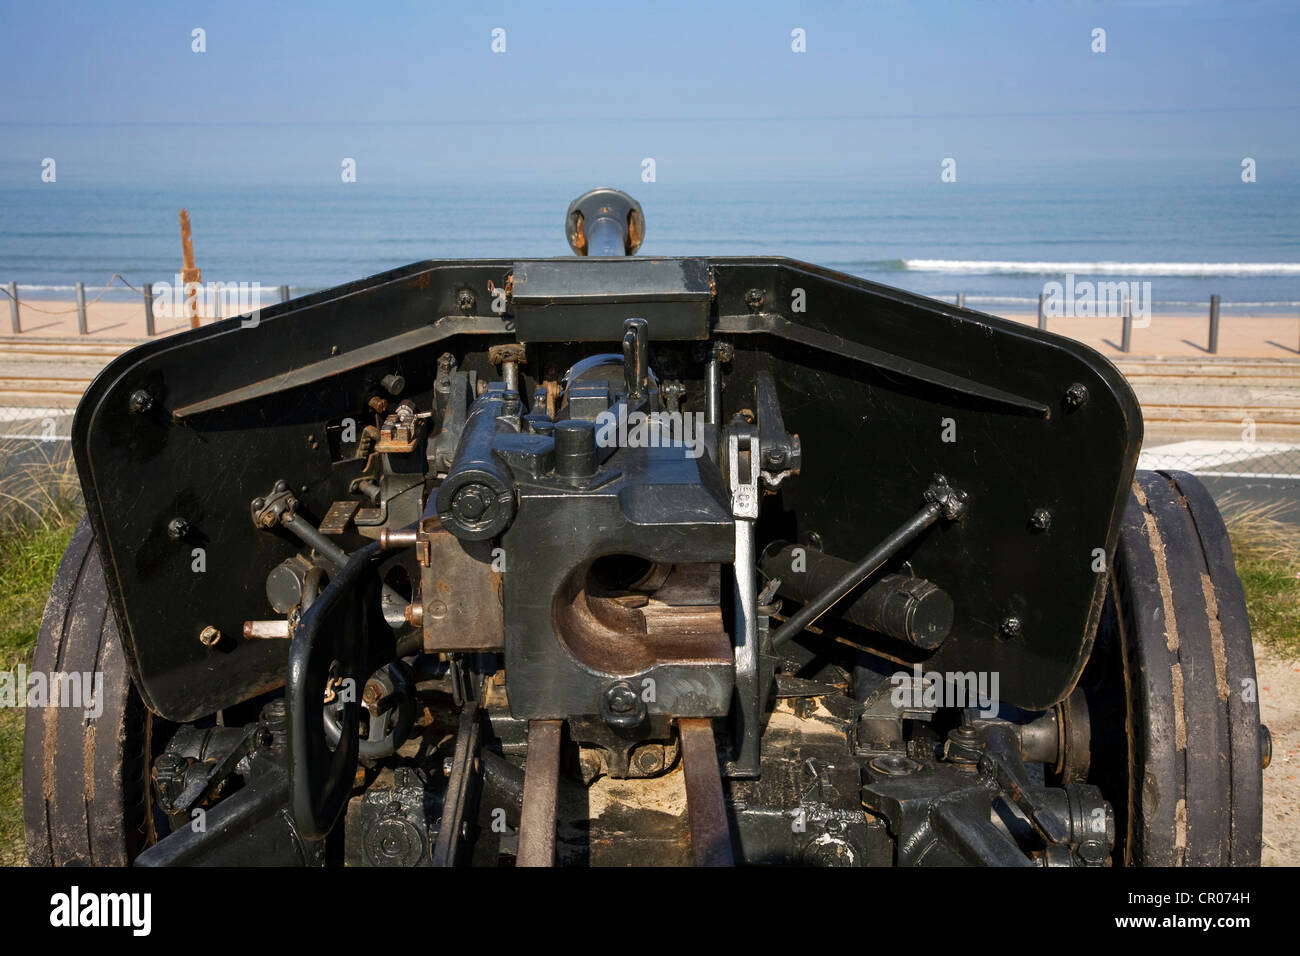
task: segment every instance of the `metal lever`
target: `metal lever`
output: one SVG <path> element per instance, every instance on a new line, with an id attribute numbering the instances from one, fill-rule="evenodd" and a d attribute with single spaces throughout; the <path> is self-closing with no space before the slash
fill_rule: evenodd
<path id="1" fill-rule="evenodd" d="M 963 514 L 966 508 L 966 495 L 950 487 L 942 476 L 936 475 L 933 483 L 925 492 L 926 505 L 886 538 L 821 594 L 789 617 L 781 627 L 772 634 L 771 643 L 775 649 L 799 634 L 919 536 L 942 516 L 951 522 Z"/>
<path id="2" fill-rule="evenodd" d="M 623 351 L 625 389 L 629 403 L 642 399 L 646 392 L 648 376 L 648 324 L 643 318 L 628 318 L 624 325 L 625 330 L 622 343 Z"/>

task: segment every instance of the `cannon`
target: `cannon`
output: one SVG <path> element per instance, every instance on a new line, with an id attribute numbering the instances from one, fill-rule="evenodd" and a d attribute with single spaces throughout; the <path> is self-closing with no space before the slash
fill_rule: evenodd
<path id="1" fill-rule="evenodd" d="M 651 258 L 635 256 L 647 229 L 642 206 L 616 189 L 583 194 L 564 218 L 571 257 L 425 261 L 138 346 L 106 367 L 77 409 L 71 441 L 88 511 L 59 569 L 41 628 L 34 670 L 103 673 L 101 714 L 56 705 L 27 711 L 24 808 L 31 862 L 49 865 L 546 865 L 1115 866 L 1258 864 L 1268 732 L 1260 723 L 1249 623 L 1224 524 L 1208 492 L 1189 473 L 1136 471 L 1143 419 L 1131 388 L 1107 359 L 1069 339 L 808 264 L 776 257 Z"/>

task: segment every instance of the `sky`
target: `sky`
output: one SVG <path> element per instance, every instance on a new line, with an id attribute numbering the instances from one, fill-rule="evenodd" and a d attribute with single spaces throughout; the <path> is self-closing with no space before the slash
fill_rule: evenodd
<path id="1" fill-rule="evenodd" d="M 0 59 L 0 187 L 37 182 L 43 157 L 57 157 L 60 182 L 338 182 L 342 158 L 355 159 L 358 179 L 378 183 L 566 178 L 632 185 L 647 157 L 655 159 L 656 176 L 694 180 L 875 175 L 885 170 L 931 178 L 941 157 L 960 157 L 965 172 L 1014 179 L 1026 165 L 1117 160 L 1163 164 L 1255 158 L 1262 167 L 1300 174 L 1300 74 L 1294 52 L 1300 33 L 1300 2 L 1205 0 L 1196 3 L 1035 0 L 702 3 L 345 2 L 72 3 L 1 0 L 0 16 L 7 47 Z M 504 52 L 493 52 L 493 30 L 504 30 Z M 1105 52 L 1094 52 L 1096 29 L 1105 30 Z M 195 52 L 194 30 L 203 30 L 204 52 Z M 804 52 L 794 52 L 796 30 L 803 31 Z"/>

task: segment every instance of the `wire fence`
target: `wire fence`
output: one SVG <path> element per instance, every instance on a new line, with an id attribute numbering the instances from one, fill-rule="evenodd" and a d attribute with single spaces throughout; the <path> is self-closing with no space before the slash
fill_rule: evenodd
<path id="1" fill-rule="evenodd" d="M 1181 470 L 1208 477 L 1274 479 L 1300 479 L 1300 443 L 1253 441 L 1226 441 L 1195 439 L 1145 447 L 1139 457 L 1138 468 L 1148 470 Z"/>

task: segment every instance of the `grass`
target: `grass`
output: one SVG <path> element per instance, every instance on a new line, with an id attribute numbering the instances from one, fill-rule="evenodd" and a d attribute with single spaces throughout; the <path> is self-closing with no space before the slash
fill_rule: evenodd
<path id="1" fill-rule="evenodd" d="M 43 610 L 58 564 L 82 512 L 78 486 L 66 443 L 28 443 L 0 443 L 0 543 L 0 670 L 12 672 L 22 665 L 30 667 Z M 26 856 L 22 817 L 22 750 L 25 709 L 0 707 L 0 866 L 23 865 Z"/>
<path id="2" fill-rule="evenodd" d="M 1280 520 L 1278 516 L 1288 509 L 1287 503 L 1246 503 L 1230 493 L 1218 501 L 1231 539 L 1238 572 L 1245 591 L 1253 638 L 1288 657 L 1300 657 L 1300 526 Z"/>

